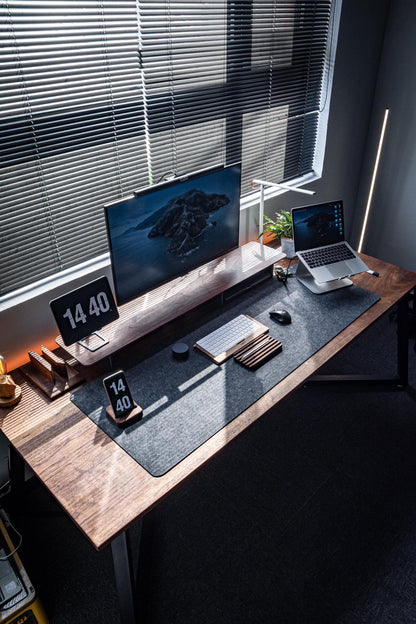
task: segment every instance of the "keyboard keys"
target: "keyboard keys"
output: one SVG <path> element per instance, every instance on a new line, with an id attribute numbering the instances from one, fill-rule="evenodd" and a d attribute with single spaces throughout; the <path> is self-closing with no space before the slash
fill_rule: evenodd
<path id="1" fill-rule="evenodd" d="M 338 245 L 326 248 L 318 249 L 302 252 L 302 256 L 311 268 L 314 268 L 345 260 L 354 259 L 355 255 L 351 251 L 345 244 Z"/>
<path id="2" fill-rule="evenodd" d="M 241 345 L 243 341 L 247 342 L 268 331 L 267 327 L 246 315 L 241 314 L 196 342 L 195 346 L 199 348 L 215 359 L 225 353 L 230 357 Z"/>

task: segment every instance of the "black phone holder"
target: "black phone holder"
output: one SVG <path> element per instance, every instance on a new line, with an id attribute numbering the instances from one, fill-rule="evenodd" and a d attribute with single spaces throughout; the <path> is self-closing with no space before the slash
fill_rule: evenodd
<path id="1" fill-rule="evenodd" d="M 94 331 L 87 336 L 82 339 L 77 341 L 77 343 L 88 350 L 92 352 L 96 351 L 107 344 L 109 344 L 109 340 L 98 331 Z M 95 341 L 96 338 L 98 338 L 98 342 Z"/>

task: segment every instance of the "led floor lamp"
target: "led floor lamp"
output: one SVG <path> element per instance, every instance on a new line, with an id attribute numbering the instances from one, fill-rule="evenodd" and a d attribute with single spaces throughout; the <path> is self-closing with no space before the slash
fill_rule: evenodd
<path id="1" fill-rule="evenodd" d="M 380 133 L 379 142 L 372 176 L 363 222 L 361 233 L 357 250 L 359 252 L 361 252 L 366 231 L 374 190 L 376 180 L 378 172 L 379 164 L 380 159 L 385 135 L 387 125 L 389 113 L 390 112 L 388 108 L 386 108 L 384 114 L 382 126 Z"/>

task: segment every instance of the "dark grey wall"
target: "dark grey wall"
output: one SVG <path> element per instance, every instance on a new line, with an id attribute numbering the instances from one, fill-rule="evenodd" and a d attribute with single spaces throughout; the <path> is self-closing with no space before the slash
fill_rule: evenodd
<path id="1" fill-rule="evenodd" d="M 412 0 L 395 0 L 391 2 L 372 115 L 372 122 L 365 153 L 354 224 L 354 238 L 358 239 L 372 174 L 385 107 L 390 109 L 388 121 L 365 239 L 363 247 L 364 252 L 416 272 L 416 63 L 416 2 Z"/>
<path id="2" fill-rule="evenodd" d="M 315 195 L 310 197 L 293 193 L 284 194 L 268 204 L 264 211 L 273 218 L 275 212 L 297 206 L 339 199 L 343 199 L 346 219 L 347 238 L 351 232 L 363 158 L 371 115 L 381 53 L 390 0 L 343 0 L 330 109 L 327 140 L 322 178 L 304 187 L 316 191 Z"/>

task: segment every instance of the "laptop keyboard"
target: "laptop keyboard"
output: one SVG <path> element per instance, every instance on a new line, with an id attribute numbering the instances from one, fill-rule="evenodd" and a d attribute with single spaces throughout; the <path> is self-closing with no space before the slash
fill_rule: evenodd
<path id="1" fill-rule="evenodd" d="M 329 247 L 302 252 L 302 256 L 307 262 L 310 267 L 314 268 L 330 264 L 335 262 L 348 260 L 356 257 L 344 243 L 341 244 Z"/>

